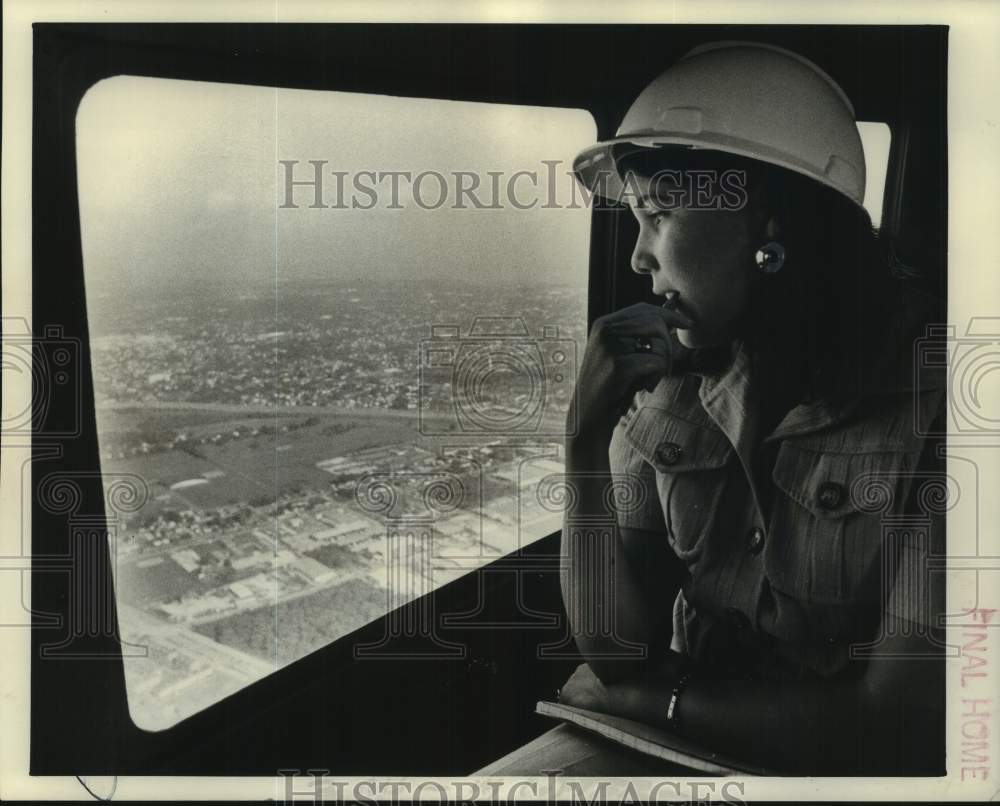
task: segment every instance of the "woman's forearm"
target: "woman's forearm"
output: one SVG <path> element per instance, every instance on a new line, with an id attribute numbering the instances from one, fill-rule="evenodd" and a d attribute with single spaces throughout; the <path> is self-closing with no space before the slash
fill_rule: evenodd
<path id="1" fill-rule="evenodd" d="M 784 773 L 819 774 L 884 774 L 887 769 L 897 769 L 901 753 L 911 758 L 921 750 L 912 746 L 912 739 L 927 735 L 921 722 L 926 716 L 908 708 L 903 686 L 898 697 L 873 697 L 860 681 L 789 681 L 692 679 L 678 697 L 676 725 L 667 719 L 667 710 L 676 677 L 657 680 L 632 680 L 609 686 L 612 712 L 632 719 L 679 730 L 682 735 L 716 751 Z"/>
<path id="2" fill-rule="evenodd" d="M 679 728 L 682 735 L 718 752 L 782 772 L 814 771 L 819 768 L 832 773 L 838 767 L 857 769 L 855 754 L 857 746 L 859 710 L 856 692 L 844 685 L 732 680 L 696 680 L 683 690 L 678 703 Z M 671 698 L 672 682 L 650 683 L 631 681 L 611 687 L 615 710 L 621 715 L 651 724 L 674 727 L 667 719 L 667 708 Z"/>
<path id="3" fill-rule="evenodd" d="M 651 629 L 649 612 L 639 584 L 624 552 L 612 500 L 607 491 L 612 479 L 608 457 L 610 433 L 567 441 L 566 472 L 570 488 L 562 533 L 561 588 L 572 633 L 581 653 L 601 680 L 608 683 L 636 674 L 648 658 Z"/>

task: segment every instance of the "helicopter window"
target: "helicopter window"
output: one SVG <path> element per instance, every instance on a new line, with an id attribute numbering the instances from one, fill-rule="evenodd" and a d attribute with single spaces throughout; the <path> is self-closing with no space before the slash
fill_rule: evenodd
<path id="1" fill-rule="evenodd" d="M 562 514 L 534 492 L 563 467 L 560 454 L 575 368 L 585 340 L 590 212 L 575 194 L 568 168 L 574 154 L 597 137 L 591 114 L 572 110 L 119 76 L 98 82 L 82 100 L 77 119 L 77 161 L 91 362 L 102 474 L 105 484 L 130 483 L 136 496 L 115 516 L 111 551 L 130 714 L 140 728 L 162 730 L 400 606 L 559 528 Z"/>

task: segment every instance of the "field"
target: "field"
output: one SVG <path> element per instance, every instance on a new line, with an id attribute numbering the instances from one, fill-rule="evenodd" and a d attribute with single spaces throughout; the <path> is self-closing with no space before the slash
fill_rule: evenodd
<path id="1" fill-rule="evenodd" d="M 160 452 L 102 460 L 103 474 L 128 473 L 139 475 L 149 485 L 151 496 L 149 512 L 165 509 L 210 510 L 233 504 L 266 505 L 279 495 L 328 486 L 332 476 L 315 466 L 317 462 L 361 449 L 397 443 L 412 443 L 418 439 L 416 420 L 389 416 L 383 420 L 370 416 L 351 420 L 341 415 L 314 415 L 274 420 L 251 416 L 244 419 L 234 419 L 231 412 L 216 420 L 209 411 L 201 420 L 199 413 L 168 412 L 164 415 L 171 428 L 191 428 L 195 425 L 205 433 L 217 433 L 221 426 L 244 433 L 264 422 L 273 428 L 278 423 L 278 433 L 240 436 L 221 444 L 193 444 L 191 439 L 183 446 Z M 126 414 L 132 423 L 148 423 L 150 415 Z M 171 489 L 173 484 L 203 478 L 207 482 Z M 287 432 L 280 431 L 281 423 L 290 427 Z"/>
<path id="2" fill-rule="evenodd" d="M 116 578 L 118 585 L 118 594 L 124 603 L 140 608 L 147 606 L 151 602 L 156 602 L 174 598 L 179 591 L 191 593 L 202 593 L 211 588 L 211 584 L 200 581 L 194 574 L 190 574 L 168 556 L 162 556 L 157 563 L 143 567 L 135 563 L 131 563 L 119 569 Z"/>

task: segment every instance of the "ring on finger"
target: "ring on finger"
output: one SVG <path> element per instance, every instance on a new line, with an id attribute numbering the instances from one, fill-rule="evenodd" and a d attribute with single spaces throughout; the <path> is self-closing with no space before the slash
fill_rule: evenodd
<path id="1" fill-rule="evenodd" d="M 637 353 L 645 353 L 652 352 L 653 346 L 651 340 L 645 336 L 640 336 L 635 338 L 634 343 L 634 351 Z"/>

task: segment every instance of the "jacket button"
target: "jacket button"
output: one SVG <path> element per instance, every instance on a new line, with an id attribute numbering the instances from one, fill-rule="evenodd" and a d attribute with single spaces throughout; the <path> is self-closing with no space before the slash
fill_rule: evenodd
<path id="1" fill-rule="evenodd" d="M 731 625 L 738 630 L 743 630 L 749 627 L 750 623 L 748 617 L 741 611 L 734 607 L 727 607 L 725 611 L 726 617 Z"/>
<path id="2" fill-rule="evenodd" d="M 748 534 L 747 544 L 748 550 L 751 554 L 756 555 L 760 553 L 764 545 L 765 537 L 763 530 L 758 527 L 753 527 Z"/>
<path id="3" fill-rule="evenodd" d="M 817 496 L 819 504 L 823 509 L 830 510 L 836 509 L 841 504 L 844 499 L 844 489 L 840 484 L 833 482 L 824 482 L 819 488 Z"/>
<path id="4" fill-rule="evenodd" d="M 656 451 L 656 456 L 659 461 L 666 465 L 671 465 L 676 463 L 680 457 L 682 450 L 681 446 L 672 442 L 667 441 L 660 444 Z"/>

